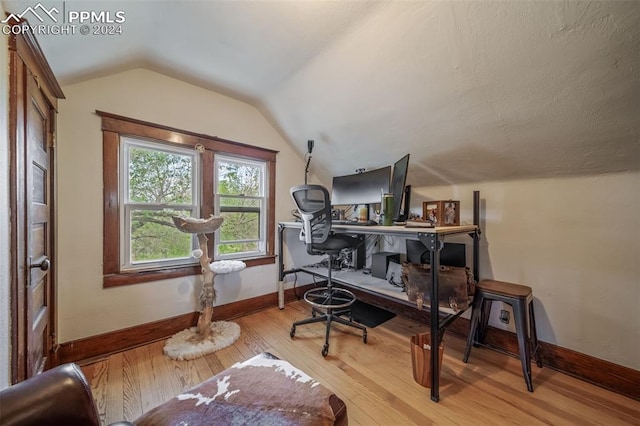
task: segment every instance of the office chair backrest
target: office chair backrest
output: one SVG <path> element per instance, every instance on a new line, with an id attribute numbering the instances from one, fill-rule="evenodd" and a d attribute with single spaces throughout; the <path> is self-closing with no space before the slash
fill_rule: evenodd
<path id="1" fill-rule="evenodd" d="M 300 213 L 303 223 L 303 227 L 299 237 L 307 246 L 307 251 L 311 253 L 311 248 L 312 244 L 320 244 L 325 242 L 329 236 L 331 228 L 331 205 L 328 190 L 324 187 L 320 185 L 301 185 L 290 188 L 290 193 Z"/>

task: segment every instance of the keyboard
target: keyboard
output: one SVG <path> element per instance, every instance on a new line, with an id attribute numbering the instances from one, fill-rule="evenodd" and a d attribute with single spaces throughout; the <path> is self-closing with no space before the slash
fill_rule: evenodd
<path id="1" fill-rule="evenodd" d="M 339 225 L 343 225 L 364 226 L 377 226 L 378 224 L 376 221 L 370 220 L 364 222 L 348 220 L 332 220 L 332 224 Z"/>

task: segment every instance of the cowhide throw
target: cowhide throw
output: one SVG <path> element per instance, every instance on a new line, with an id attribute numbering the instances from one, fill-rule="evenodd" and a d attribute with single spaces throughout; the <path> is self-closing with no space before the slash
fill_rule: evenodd
<path id="1" fill-rule="evenodd" d="M 330 398 L 337 398 L 334 394 L 308 375 L 285 361 L 262 354 L 233 366 L 190 390 L 182 393 L 175 398 L 148 412 L 134 423 L 141 426 L 178 425 L 242 424 L 263 425 L 333 425 L 337 418 L 330 404 Z M 345 410 L 344 403 L 338 399 Z"/>

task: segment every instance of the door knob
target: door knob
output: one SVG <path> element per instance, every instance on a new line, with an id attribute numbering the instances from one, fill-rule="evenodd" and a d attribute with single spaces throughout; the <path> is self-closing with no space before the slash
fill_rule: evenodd
<path id="1" fill-rule="evenodd" d="M 39 268 L 43 271 L 47 271 L 50 267 L 50 260 L 45 256 L 43 260 L 39 263 L 32 263 L 30 266 L 30 268 Z"/>

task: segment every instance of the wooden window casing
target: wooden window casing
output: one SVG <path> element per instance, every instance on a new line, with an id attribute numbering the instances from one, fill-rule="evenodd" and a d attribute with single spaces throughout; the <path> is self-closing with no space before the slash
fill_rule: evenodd
<path id="1" fill-rule="evenodd" d="M 262 256 L 242 259 L 248 267 L 275 263 L 275 211 L 276 151 L 206 135 L 173 128 L 100 111 L 95 111 L 102 118 L 103 148 L 103 186 L 104 190 L 103 253 L 103 287 L 111 287 L 153 281 L 190 275 L 197 275 L 201 273 L 199 266 L 179 266 L 150 270 L 120 271 L 120 225 L 119 184 L 118 176 L 120 136 L 128 136 L 180 146 L 202 147 L 201 167 L 202 171 L 201 217 L 207 217 L 214 213 L 214 153 L 227 154 L 243 158 L 265 161 L 268 175 L 267 199 L 266 254 Z M 214 252 L 213 237 L 210 235 L 209 244 L 210 257 Z"/>

